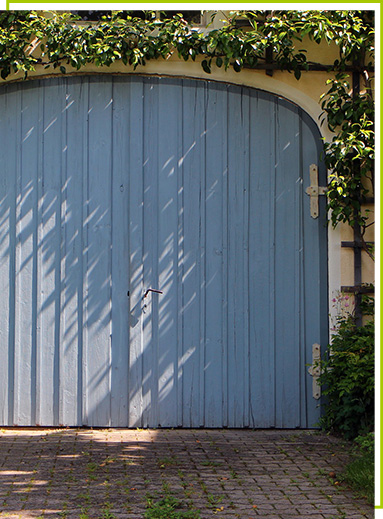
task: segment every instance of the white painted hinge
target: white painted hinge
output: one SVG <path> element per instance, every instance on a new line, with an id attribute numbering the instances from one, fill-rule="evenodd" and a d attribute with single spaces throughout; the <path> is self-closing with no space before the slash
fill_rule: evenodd
<path id="1" fill-rule="evenodd" d="M 319 214 L 319 195 L 324 195 L 328 189 L 326 187 L 322 187 L 318 185 L 318 167 L 314 164 L 310 164 L 310 186 L 306 189 L 306 193 L 310 196 L 310 213 L 312 218 L 318 218 Z"/>
<path id="2" fill-rule="evenodd" d="M 312 386 L 313 392 L 313 398 L 319 399 L 321 395 L 321 388 L 318 379 L 321 373 L 320 364 L 321 357 L 320 350 L 320 346 L 318 343 L 314 343 L 312 347 L 312 366 L 308 369 L 308 373 L 313 377 L 313 382 Z"/>

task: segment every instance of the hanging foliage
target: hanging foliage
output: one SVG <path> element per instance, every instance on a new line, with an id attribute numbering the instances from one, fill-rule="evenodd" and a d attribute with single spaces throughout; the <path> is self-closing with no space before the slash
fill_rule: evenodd
<path id="1" fill-rule="evenodd" d="M 199 59 L 204 72 L 209 74 L 214 66 L 234 69 L 238 73 L 244 68 L 260 68 L 289 71 L 298 81 L 303 72 L 311 70 L 327 70 L 331 75 L 328 82 L 329 90 L 322 95 L 322 106 L 327 123 L 334 136 L 331 142 L 325 143 L 325 162 L 331 173 L 327 194 L 331 222 L 335 227 L 340 221 L 353 225 L 356 221 L 362 226 L 362 235 L 368 225 L 366 215 L 362 211 L 362 204 L 373 189 L 374 131 L 373 114 L 373 101 L 371 90 L 374 44 L 374 13 L 370 11 L 292 11 L 233 11 L 222 28 L 203 31 L 189 25 L 179 13 L 167 18 L 157 19 L 154 11 L 147 11 L 143 17 L 131 16 L 125 12 L 112 12 L 95 23 L 78 21 L 76 16 L 69 12 L 6 11 L 0 13 L 0 72 L 3 79 L 21 70 L 26 78 L 29 72 L 41 67 L 59 69 L 62 74 L 69 72 L 68 66 L 78 70 L 90 63 L 100 66 L 109 66 L 118 60 L 134 69 L 150 60 L 167 59 L 175 54 L 186 61 Z M 309 62 L 303 45 L 305 37 L 317 43 L 335 43 L 339 50 L 339 57 L 331 65 Z M 357 73 L 363 80 L 362 88 L 357 93 L 351 91 L 351 73 Z"/>

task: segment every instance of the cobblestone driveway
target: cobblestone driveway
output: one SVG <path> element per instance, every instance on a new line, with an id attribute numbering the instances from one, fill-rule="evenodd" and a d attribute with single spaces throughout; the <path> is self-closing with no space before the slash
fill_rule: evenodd
<path id="1" fill-rule="evenodd" d="M 240 430 L 124 430 L 118 429 L 98 430 L 76 429 L 3 429 L 0 433 L 0 517 L 15 518 L 73 518 L 82 519 L 143 518 L 151 502 L 156 505 L 165 495 L 179 499 L 180 513 L 199 510 L 199 518 L 237 518 L 246 519 L 262 517 L 273 519 L 305 518 L 312 519 L 357 519 L 373 517 L 373 508 L 360 499 L 355 499 L 350 491 L 342 485 L 334 484 L 336 478 L 329 477 L 330 472 L 339 473 L 348 458 L 348 447 L 336 438 L 312 431 Z"/>

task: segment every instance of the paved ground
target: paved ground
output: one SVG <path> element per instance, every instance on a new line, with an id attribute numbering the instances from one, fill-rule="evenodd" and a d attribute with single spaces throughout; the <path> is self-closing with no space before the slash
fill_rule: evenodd
<path id="1" fill-rule="evenodd" d="M 148 518 L 237 518 L 246 519 L 262 517 L 273 519 L 307 518 L 312 519 L 357 519 L 373 517 L 373 508 L 360 499 L 356 499 L 343 485 L 335 484 L 337 475 L 348 458 L 348 446 L 337 439 L 316 432 L 231 430 L 91 430 L 82 429 L 54 430 L 6 429 L 0 431 L 0 517 L 15 518 L 57 518 L 62 517 L 82 519 L 144 518 L 146 512 Z M 173 515 L 166 504 L 176 507 L 179 515 Z"/>

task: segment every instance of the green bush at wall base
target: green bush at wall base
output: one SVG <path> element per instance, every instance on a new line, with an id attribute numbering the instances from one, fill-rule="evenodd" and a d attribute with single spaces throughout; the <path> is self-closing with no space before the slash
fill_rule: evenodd
<path id="1" fill-rule="evenodd" d="M 338 333 L 333 340 L 328 358 L 321 362 L 322 373 L 319 380 L 324 389 L 323 393 L 327 399 L 324 405 L 324 414 L 320 421 L 320 425 L 326 430 L 332 431 L 340 434 L 347 439 L 352 439 L 359 435 L 373 430 L 374 424 L 374 324 L 373 320 L 361 327 L 356 327 L 352 316 L 340 321 Z"/>

